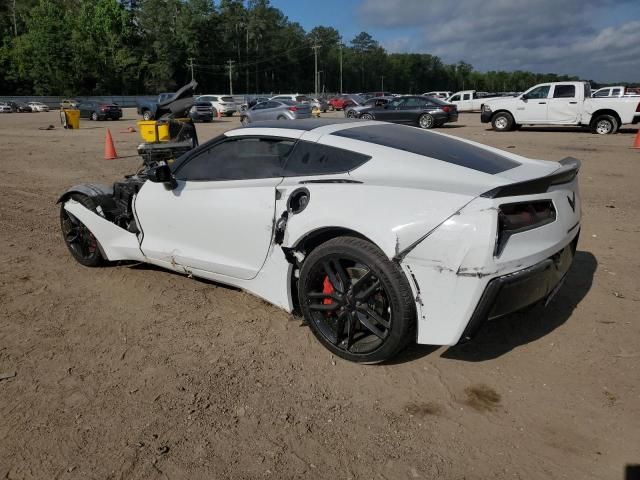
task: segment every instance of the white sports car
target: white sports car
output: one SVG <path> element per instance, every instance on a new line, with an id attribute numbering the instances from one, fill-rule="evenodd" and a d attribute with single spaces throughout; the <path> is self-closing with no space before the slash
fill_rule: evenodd
<path id="1" fill-rule="evenodd" d="M 577 177 L 580 161 L 570 158 L 557 162 L 533 160 L 440 133 L 381 122 L 315 119 L 257 123 L 230 131 L 186 153 L 170 165 L 161 164 L 108 186 L 89 184 L 74 186 L 61 196 L 61 224 L 65 242 L 74 258 L 84 265 L 96 266 L 106 261 L 129 260 L 151 263 L 168 269 L 240 287 L 288 311 L 300 311 L 318 340 L 336 355 L 357 362 L 375 363 L 391 358 L 412 340 L 422 344 L 451 345 L 472 337 L 482 323 L 549 298 L 556 291 L 572 262 L 580 229 L 581 209 Z"/>

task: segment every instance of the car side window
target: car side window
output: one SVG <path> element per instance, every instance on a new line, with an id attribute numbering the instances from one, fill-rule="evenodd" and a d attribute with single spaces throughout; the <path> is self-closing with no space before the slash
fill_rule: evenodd
<path id="1" fill-rule="evenodd" d="M 575 98 L 575 85 L 555 85 L 554 91 L 553 98 Z"/>
<path id="2" fill-rule="evenodd" d="M 248 138 L 236 138 L 228 139 L 204 149 L 178 167 L 174 175 L 178 180 L 191 181 L 215 181 L 240 180 L 281 177 L 283 160 L 289 153 L 294 144 L 294 140 L 286 139 L 252 137 Z"/>
<path id="3" fill-rule="evenodd" d="M 359 153 L 315 143 L 303 141 L 298 141 L 295 147 L 286 160 L 283 175 L 287 177 L 318 175 L 345 173 L 354 169 L 360 166 L 370 159 L 370 157 Z"/>
<path id="4" fill-rule="evenodd" d="M 527 93 L 527 97 L 531 99 L 542 99 L 547 98 L 550 89 L 550 85 L 545 85 L 547 86 L 541 86 L 536 88 L 532 90 Z"/>
<path id="5" fill-rule="evenodd" d="M 460 99 L 460 95 L 455 95 L 450 98 L 450 101 L 459 101 Z"/>
<path id="6" fill-rule="evenodd" d="M 465 93 L 467 94 L 463 94 L 463 100 L 471 100 L 471 94 L 469 93 Z"/>
<path id="7" fill-rule="evenodd" d="M 251 109 L 254 110 L 261 110 L 267 108 L 268 108 L 268 103 L 270 102 L 262 102 L 257 104 Z"/>
<path id="8" fill-rule="evenodd" d="M 267 102 L 265 107 L 263 107 L 268 109 L 272 108 L 276 108 L 282 106 L 282 105 L 280 102 L 276 101 L 270 101 L 268 102 Z"/>
<path id="9" fill-rule="evenodd" d="M 621 90 L 617 88 L 616 89 L 612 89 L 612 96 L 619 96 L 621 94 Z"/>

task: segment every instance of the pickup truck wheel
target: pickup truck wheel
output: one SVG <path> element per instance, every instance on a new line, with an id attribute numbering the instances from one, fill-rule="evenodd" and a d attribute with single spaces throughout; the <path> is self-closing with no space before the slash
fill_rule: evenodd
<path id="1" fill-rule="evenodd" d="M 152 120 L 153 119 L 153 115 L 152 114 L 149 110 L 145 110 L 143 113 L 143 120 L 148 121 Z"/>
<path id="2" fill-rule="evenodd" d="M 601 115 L 592 120 L 591 125 L 591 132 L 597 134 L 612 134 L 616 132 L 618 128 L 618 124 L 616 119 L 609 115 Z"/>
<path id="3" fill-rule="evenodd" d="M 512 115 L 506 112 L 500 112 L 493 117 L 492 122 L 492 128 L 496 131 L 509 131 L 513 129 L 514 121 Z"/>

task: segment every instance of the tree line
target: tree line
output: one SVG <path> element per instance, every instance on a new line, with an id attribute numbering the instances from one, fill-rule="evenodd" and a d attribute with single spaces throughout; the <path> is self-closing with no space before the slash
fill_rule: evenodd
<path id="1" fill-rule="evenodd" d="M 0 93 L 19 95 L 61 95 L 154 94 L 164 91 L 172 91 L 195 77 L 200 92 L 229 92 L 231 78 L 234 93 L 313 92 L 315 86 L 314 49 L 317 45 L 318 83 L 321 92 L 353 92 L 382 90 L 400 93 L 420 93 L 430 90 L 449 90 L 474 89 L 486 91 L 521 91 L 539 82 L 576 79 L 565 75 L 544 74 L 522 71 L 476 71 L 470 63 L 445 64 L 439 57 L 425 53 L 389 53 L 368 33 L 362 32 L 352 39 L 343 39 L 335 28 L 320 25 L 307 32 L 266 0 L 82 0 L 0 0 Z"/>

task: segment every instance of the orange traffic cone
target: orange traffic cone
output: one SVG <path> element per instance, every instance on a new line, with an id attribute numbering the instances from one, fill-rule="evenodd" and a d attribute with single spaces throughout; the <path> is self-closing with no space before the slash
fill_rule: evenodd
<path id="1" fill-rule="evenodd" d="M 106 132 L 105 142 L 105 146 L 104 159 L 109 160 L 117 159 L 118 157 L 115 148 L 113 140 L 109 129 L 107 129 Z"/>
<path id="2" fill-rule="evenodd" d="M 221 118 L 221 114 L 219 110 L 217 108 L 216 111 L 216 116 L 219 120 Z"/>
<path id="3" fill-rule="evenodd" d="M 632 148 L 636 149 L 640 149 L 640 130 L 639 128 L 635 137 L 634 143 L 632 147 Z"/>

